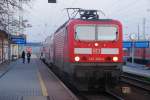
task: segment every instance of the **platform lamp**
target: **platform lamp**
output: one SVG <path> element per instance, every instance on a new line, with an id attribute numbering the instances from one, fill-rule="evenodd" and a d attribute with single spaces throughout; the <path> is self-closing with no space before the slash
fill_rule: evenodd
<path id="1" fill-rule="evenodd" d="M 56 0 L 48 0 L 48 3 L 56 3 Z"/>
<path id="2" fill-rule="evenodd" d="M 132 64 L 134 64 L 134 52 L 135 46 L 134 48 L 135 43 L 134 45 L 135 41 L 137 41 L 137 37 L 138 38 L 136 34 L 130 34 L 130 39 L 132 42 Z"/>

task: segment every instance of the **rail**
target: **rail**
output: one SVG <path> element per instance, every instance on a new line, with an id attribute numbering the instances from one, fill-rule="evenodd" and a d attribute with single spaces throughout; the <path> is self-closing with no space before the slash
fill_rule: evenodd
<path id="1" fill-rule="evenodd" d="M 142 77 L 138 76 L 140 77 L 133 75 L 133 76 L 130 74 L 126 73 L 122 75 L 121 76 L 121 81 L 132 85 L 140 88 L 150 92 L 150 82 L 148 81 L 146 81 L 140 78 Z"/>
<path id="2" fill-rule="evenodd" d="M 107 93 L 115 98 L 115 99 L 120 100 L 124 100 L 124 98 L 118 95 L 112 91 L 110 91 L 112 90 L 107 87 L 105 91 Z"/>

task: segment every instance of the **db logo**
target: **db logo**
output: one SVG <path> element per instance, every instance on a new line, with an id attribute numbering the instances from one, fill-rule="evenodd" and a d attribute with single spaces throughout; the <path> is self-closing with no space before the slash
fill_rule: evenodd
<path id="1" fill-rule="evenodd" d="M 93 55 L 94 54 L 100 54 L 100 49 L 94 48 L 92 50 Z"/>

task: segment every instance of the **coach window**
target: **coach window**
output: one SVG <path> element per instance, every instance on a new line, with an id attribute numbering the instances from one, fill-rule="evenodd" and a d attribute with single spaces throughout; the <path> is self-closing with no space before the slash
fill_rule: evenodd
<path id="1" fill-rule="evenodd" d="M 117 38 L 117 27 L 109 26 L 98 26 L 98 40 L 116 40 Z"/>
<path id="2" fill-rule="evenodd" d="M 95 26 L 93 25 L 94 26 L 90 25 L 80 25 L 76 27 L 75 39 L 78 40 L 95 40 Z"/>

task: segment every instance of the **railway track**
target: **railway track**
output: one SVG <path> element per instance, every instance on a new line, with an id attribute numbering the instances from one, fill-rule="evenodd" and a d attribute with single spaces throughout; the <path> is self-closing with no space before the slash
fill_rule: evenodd
<path id="1" fill-rule="evenodd" d="M 116 87 L 118 88 L 110 89 L 112 88 L 107 88 L 105 93 L 95 94 L 93 92 L 93 96 L 92 94 L 83 94 L 84 99 L 80 99 L 83 100 L 149 100 L 150 96 L 149 93 L 150 95 L 150 82 L 146 80 L 143 80 L 146 78 L 126 73 L 125 72 L 122 76 L 121 74 L 121 79 L 120 84 Z M 129 93 L 123 93 L 123 89 L 125 86 L 128 90 L 129 88 Z"/>
<path id="2" fill-rule="evenodd" d="M 121 74 L 121 81 L 129 84 L 137 87 L 145 90 L 146 91 L 150 92 L 150 82 L 143 79 L 144 78 L 139 76 L 126 73 L 125 72 L 122 76 Z"/>
<path id="3" fill-rule="evenodd" d="M 81 92 L 79 91 L 73 86 L 69 83 L 68 84 L 67 80 L 63 79 L 60 77 L 59 76 L 56 72 L 57 71 L 55 71 L 52 69 L 51 69 L 59 78 L 74 94 L 78 96 L 77 97 L 80 99 L 78 100 L 125 100 L 123 99 L 108 89 L 106 90 L 108 91 L 102 92 L 88 92 L 90 91 L 86 92 Z M 50 69 L 50 66 L 48 64 L 44 63 L 48 66 L 49 66 Z"/>
<path id="4" fill-rule="evenodd" d="M 83 94 L 86 95 L 82 97 L 86 98 L 82 100 L 149 100 L 150 96 L 149 94 L 150 92 L 150 81 L 145 80 L 145 78 L 140 76 L 135 75 L 126 73 L 125 73 L 121 75 L 121 78 L 120 85 L 116 86 L 118 87 L 117 89 L 113 89 L 107 88 L 105 93 L 99 94 L 92 94 L 94 95 L 90 94 L 89 95 L 87 94 Z M 129 88 L 130 92 L 131 93 L 123 93 L 122 88 L 125 87 Z"/>
<path id="5" fill-rule="evenodd" d="M 99 92 L 101 91 L 92 91 L 82 92 L 78 92 L 79 96 L 78 95 L 79 99 L 80 100 L 123 100 L 125 99 L 121 96 L 123 95 L 118 95 L 117 92 L 113 91 L 113 88 L 107 88 L 106 86 L 106 90 L 102 92 L 103 91 Z"/>
<path id="6" fill-rule="evenodd" d="M 106 93 L 107 93 L 112 96 L 117 100 L 124 100 L 124 98 L 118 95 L 109 89 L 106 89 Z"/>
<path id="7" fill-rule="evenodd" d="M 61 79 L 65 84 L 79 99 L 80 100 L 149 100 L 150 96 L 149 94 L 150 90 L 150 82 L 146 81 L 145 80 L 144 82 L 142 78 L 138 78 L 138 76 L 133 75 L 129 75 L 126 73 L 127 74 L 123 74 L 121 77 L 120 85 L 116 86 L 118 87 L 114 89 L 108 88 L 107 88 L 105 92 L 101 93 L 103 92 L 82 92 L 78 91 L 75 87 L 72 87 L 72 85 L 68 84 L 65 80 Z M 123 87 L 126 86 L 130 88 L 131 88 L 131 93 L 124 94 L 122 91 L 122 87 Z M 145 92 L 145 91 L 149 91 L 146 93 Z M 145 97 L 145 93 L 146 95 Z M 144 99 L 141 99 L 142 98 Z"/>
<path id="8" fill-rule="evenodd" d="M 76 96 L 80 99 L 78 100 L 125 100 L 108 89 L 106 90 L 108 91 L 102 92 L 88 92 L 90 91 L 86 92 L 82 92 L 78 91 L 75 87 L 70 84 L 64 79 L 60 78 L 58 74 L 53 70 L 51 69 L 61 80 L 75 95 L 78 95 Z M 48 65 L 45 63 L 48 67 L 50 65 Z"/>
<path id="9" fill-rule="evenodd" d="M 84 93 L 86 92 L 80 94 L 79 99 L 80 100 L 125 100 L 123 98 L 117 95 L 110 91 L 109 92 L 107 91 L 108 92 L 99 93 L 91 92 L 93 93 L 88 92 Z"/>

